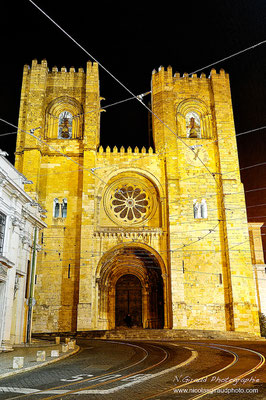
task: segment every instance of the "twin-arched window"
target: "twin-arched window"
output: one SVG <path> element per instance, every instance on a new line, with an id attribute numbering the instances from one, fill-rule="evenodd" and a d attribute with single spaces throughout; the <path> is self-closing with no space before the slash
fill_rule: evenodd
<path id="1" fill-rule="evenodd" d="M 67 199 L 64 198 L 62 201 L 62 203 L 59 202 L 58 198 L 56 198 L 54 199 L 53 216 L 55 218 L 60 218 L 58 217 L 65 218 L 67 217 Z"/>
<path id="2" fill-rule="evenodd" d="M 201 199 L 203 200 L 200 202 L 198 202 L 195 198 L 193 201 L 193 208 L 194 218 L 197 219 L 206 219 L 208 216 L 207 207 L 207 203 L 205 199 Z"/>

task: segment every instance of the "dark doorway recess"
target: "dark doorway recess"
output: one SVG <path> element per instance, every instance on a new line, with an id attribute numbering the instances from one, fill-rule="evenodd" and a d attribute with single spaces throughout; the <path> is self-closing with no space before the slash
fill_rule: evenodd
<path id="1" fill-rule="evenodd" d="M 142 289 L 140 280 L 135 276 L 130 274 L 126 274 L 119 278 L 116 284 L 116 302 L 115 313 L 116 327 L 126 326 L 125 317 L 130 313 L 132 324 L 132 326 L 142 327 Z"/>

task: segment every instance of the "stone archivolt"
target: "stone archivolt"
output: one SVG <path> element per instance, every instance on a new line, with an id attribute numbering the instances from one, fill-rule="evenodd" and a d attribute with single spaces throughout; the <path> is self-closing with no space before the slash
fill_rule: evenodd
<path id="1" fill-rule="evenodd" d="M 200 138 L 208 139 L 213 137 L 213 132 L 211 120 L 211 112 L 208 108 L 206 104 L 202 101 L 196 98 L 190 98 L 183 101 L 176 106 L 176 114 L 177 132 L 178 136 L 185 137 L 189 136 L 187 135 L 186 116 L 190 113 L 195 113 L 199 116 L 200 120 L 200 129 L 201 133 Z"/>
<path id="2" fill-rule="evenodd" d="M 58 133 L 59 117 L 62 112 L 66 111 L 70 113 L 73 118 L 72 135 L 72 139 L 81 139 L 83 135 L 82 133 L 83 129 L 83 108 L 81 104 L 75 99 L 71 97 L 67 96 L 62 96 L 50 102 L 46 109 L 45 120 L 45 133 L 44 135 L 45 139 L 49 139 L 58 140 Z"/>
<path id="3" fill-rule="evenodd" d="M 138 278 L 141 284 L 142 298 L 142 326 L 145 328 L 162 328 L 164 325 L 164 314 L 169 315 L 169 302 L 165 299 L 165 307 L 161 308 L 164 303 L 162 287 L 165 286 L 165 295 L 167 298 L 167 286 L 163 282 L 166 276 L 161 272 L 166 270 L 163 261 L 159 256 L 148 250 L 148 246 L 144 247 L 133 244 L 117 247 L 108 252 L 100 261 L 97 274 L 96 281 L 98 288 L 98 296 L 99 300 L 98 307 L 98 312 L 102 320 L 108 321 L 109 330 L 115 328 L 116 304 L 116 285 L 120 278 L 126 275 L 132 275 Z"/>

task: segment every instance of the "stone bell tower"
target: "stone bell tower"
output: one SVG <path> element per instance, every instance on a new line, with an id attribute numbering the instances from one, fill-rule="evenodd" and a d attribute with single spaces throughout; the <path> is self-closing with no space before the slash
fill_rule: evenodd
<path id="1" fill-rule="evenodd" d="M 88 218 L 89 202 L 88 194 L 94 183 L 94 177 L 89 170 L 95 166 L 95 153 L 99 143 L 100 105 L 98 65 L 88 62 L 86 72 L 81 68 L 76 72 L 74 68 L 67 69 L 63 66 L 59 72 L 56 66 L 50 72 L 45 59 L 39 65 L 37 60 L 33 60 L 31 68 L 27 65 L 24 67 L 16 153 L 16 168 L 34 183 L 27 187 L 28 191 L 47 211 L 47 228 L 42 239 L 42 250 L 38 263 L 35 295 L 36 299 L 33 327 L 34 331 L 68 331 L 76 329 L 76 320 L 79 286 L 80 250 L 81 252 L 80 233 L 82 220 Z"/>
<path id="2" fill-rule="evenodd" d="M 213 69 L 209 77 L 185 74 L 181 76 L 177 73 L 173 76 L 171 66 L 166 71 L 162 66 L 158 72 L 154 71 L 152 78 L 152 109 L 157 118 L 153 116 L 153 133 L 156 150 L 165 158 L 166 187 L 169 210 L 169 254 L 171 258 L 171 272 L 173 311 L 173 328 L 199 325 L 216 329 L 223 329 L 224 323 L 227 330 L 259 332 L 249 241 L 244 192 L 240 175 L 229 80 L 228 74 L 221 70 L 219 74 Z"/>

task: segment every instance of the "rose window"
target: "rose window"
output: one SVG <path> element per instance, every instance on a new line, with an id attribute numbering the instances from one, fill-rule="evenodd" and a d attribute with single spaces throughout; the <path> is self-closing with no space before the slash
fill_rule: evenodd
<path id="1" fill-rule="evenodd" d="M 144 190 L 138 187 L 128 186 L 123 186 L 116 192 L 114 194 L 112 202 L 113 210 L 116 216 L 122 219 L 126 219 L 130 221 L 143 219 L 147 212 L 147 208 L 149 203 L 147 199 L 147 196 Z"/>
<path id="2" fill-rule="evenodd" d="M 147 185 L 139 180 L 132 178 L 122 178 L 124 179 L 114 182 L 107 190 L 104 197 L 105 210 L 112 220 L 119 225 L 132 224 L 139 224 L 151 217 L 155 210 L 155 205 L 156 193 L 154 187 L 150 185 Z"/>

